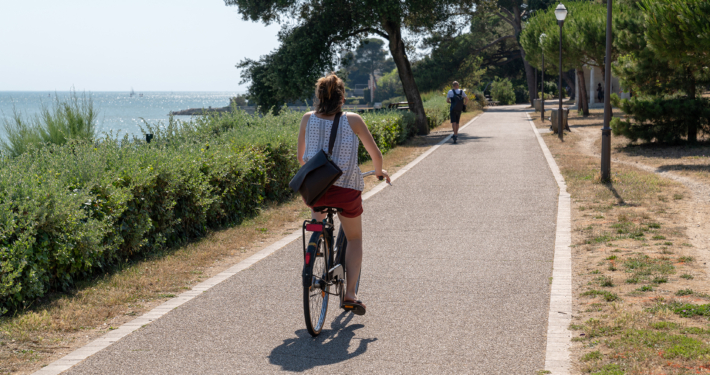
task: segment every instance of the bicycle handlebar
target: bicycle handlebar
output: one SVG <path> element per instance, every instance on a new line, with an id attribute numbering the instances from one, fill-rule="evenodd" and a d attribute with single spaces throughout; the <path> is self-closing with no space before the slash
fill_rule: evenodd
<path id="1" fill-rule="evenodd" d="M 368 176 L 375 175 L 376 173 L 375 169 L 370 171 L 361 173 L 362 177 L 366 177 Z M 384 176 L 377 176 L 380 181 L 382 181 L 384 178 Z M 391 183 L 387 183 L 391 186 L 392 186 Z"/>

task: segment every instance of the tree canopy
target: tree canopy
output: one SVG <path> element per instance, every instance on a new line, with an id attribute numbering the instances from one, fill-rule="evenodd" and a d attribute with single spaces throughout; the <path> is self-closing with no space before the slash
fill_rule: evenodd
<path id="1" fill-rule="evenodd" d="M 249 94 L 263 106 L 274 106 L 290 99 L 302 98 L 310 93 L 317 78 L 335 65 L 338 50 L 354 47 L 362 38 L 372 35 L 378 35 L 386 39 L 411 109 L 416 115 L 416 123 L 420 133 L 428 133 L 428 126 L 419 91 L 414 80 L 402 33 L 408 31 L 414 35 L 424 33 L 446 24 L 457 15 L 462 7 L 472 6 L 474 0 L 414 0 L 410 1 L 376 0 L 224 0 L 227 5 L 236 6 L 244 18 L 267 23 L 289 19 L 289 24 L 284 26 L 280 34 L 281 46 L 275 51 L 257 60 L 244 60 L 238 66 L 243 69 L 243 80 L 250 83 Z"/>
<path id="2" fill-rule="evenodd" d="M 380 71 L 381 76 L 392 71 L 395 66 L 391 58 L 388 59 L 389 52 L 384 48 L 385 42 L 379 38 L 366 38 L 361 41 L 357 48 L 353 51 L 348 51 L 341 56 L 341 62 L 342 68 L 346 70 L 348 74 L 348 82 L 350 85 L 359 84 L 365 84 L 368 82 L 370 75 L 375 75 L 375 71 Z"/>
<path id="3" fill-rule="evenodd" d="M 633 116 L 637 122 L 615 121 L 619 133 L 648 140 L 655 139 L 679 139 L 681 135 L 687 135 L 688 141 L 695 143 L 699 126 L 707 127 L 708 100 L 696 99 L 697 86 L 710 84 L 710 68 L 707 61 L 710 56 L 710 27 L 707 21 L 710 17 L 710 4 L 703 0 L 621 0 L 622 12 L 614 27 L 619 37 L 614 40 L 621 55 L 614 67 L 615 74 L 619 76 L 622 84 L 637 95 L 632 100 L 619 103 L 625 111 Z M 646 122 L 660 121 L 664 122 L 647 127 Z M 685 99 L 679 102 L 677 98 L 684 95 Z M 677 110 L 682 103 L 683 110 Z"/>
<path id="4" fill-rule="evenodd" d="M 603 72 L 605 68 L 606 28 L 606 8 L 603 4 L 580 1 L 565 3 L 569 13 L 563 27 L 562 45 L 563 51 L 562 70 L 576 69 L 579 79 L 581 96 L 578 101 L 581 105 L 585 115 L 588 115 L 586 82 L 582 68 L 585 65 L 599 67 Z M 548 58 L 545 62 L 546 72 L 556 74 L 559 70 L 559 52 L 560 32 L 554 13 L 554 6 L 542 11 L 536 12 L 528 21 L 526 27 L 521 34 L 520 43 L 526 51 L 526 58 L 530 64 L 540 69 L 542 52 Z M 612 48 L 612 60 L 618 53 L 617 48 Z M 619 7 L 615 5 L 613 14 L 617 17 L 619 12 Z M 543 32 L 547 36 L 541 41 L 540 36 Z"/>

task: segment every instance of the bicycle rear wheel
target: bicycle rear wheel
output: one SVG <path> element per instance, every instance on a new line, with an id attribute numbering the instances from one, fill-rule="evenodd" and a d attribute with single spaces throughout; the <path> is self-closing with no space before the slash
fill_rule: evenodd
<path id="1" fill-rule="evenodd" d="M 304 286 L 304 311 L 306 326 L 310 335 L 314 337 L 321 333 L 326 317 L 329 298 L 330 287 L 326 282 L 328 268 L 329 250 L 325 242 L 323 234 L 319 234 L 315 247 L 309 245 L 307 253 L 311 259 L 306 258 L 311 263 L 305 266 L 312 267 L 312 281 L 309 286 Z"/>

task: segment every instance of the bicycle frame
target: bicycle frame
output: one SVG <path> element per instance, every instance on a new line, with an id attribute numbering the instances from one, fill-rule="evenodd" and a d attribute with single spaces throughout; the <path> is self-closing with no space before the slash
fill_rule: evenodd
<path id="1" fill-rule="evenodd" d="M 322 232 L 328 256 L 325 260 L 327 271 L 325 283 L 329 285 L 341 285 L 345 277 L 345 253 L 347 246 L 347 239 L 341 226 L 337 238 L 334 238 L 334 225 L 333 216 L 336 212 L 336 209 L 328 208 L 326 218 L 320 223 L 316 222 L 315 219 L 304 221 L 302 227 L 302 236 L 304 256 L 303 286 L 309 287 L 313 284 L 314 278 L 312 274 L 312 268 L 317 244 L 317 240 Z M 306 242 L 306 231 L 312 232 L 311 238 L 307 247 Z M 334 256 L 337 251 L 337 257 Z M 337 293 L 329 293 L 335 295 Z"/>

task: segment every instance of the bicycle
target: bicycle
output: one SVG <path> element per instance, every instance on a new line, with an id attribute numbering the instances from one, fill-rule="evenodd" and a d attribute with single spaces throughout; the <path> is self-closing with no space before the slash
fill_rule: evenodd
<path id="1" fill-rule="evenodd" d="M 302 228 L 302 234 L 304 254 L 304 265 L 302 274 L 305 322 L 309 334 L 314 337 L 320 334 L 324 325 L 330 296 L 339 295 L 340 308 L 343 308 L 345 293 L 347 288 L 345 258 L 347 242 L 342 226 L 339 229 L 337 237 L 333 237 L 335 226 L 334 228 L 333 216 L 343 210 L 336 207 L 314 207 L 314 212 L 323 212 L 328 215 L 321 223 L 314 219 L 304 221 Z M 306 232 L 312 232 L 308 245 L 306 245 Z M 363 177 L 374 175 L 375 171 L 373 170 L 362 174 Z M 356 285 L 356 294 L 359 287 L 360 275 Z M 332 287 L 335 292 L 330 292 Z M 382 176 L 377 177 L 382 180 Z"/>

